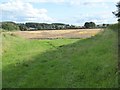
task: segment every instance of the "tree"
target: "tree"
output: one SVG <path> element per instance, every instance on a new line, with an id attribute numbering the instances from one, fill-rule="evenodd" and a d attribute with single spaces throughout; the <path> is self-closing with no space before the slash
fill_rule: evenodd
<path id="1" fill-rule="evenodd" d="M 28 31 L 29 30 L 27 26 L 24 25 L 26 24 L 19 24 L 19 27 L 21 31 Z"/>
<path id="2" fill-rule="evenodd" d="M 90 28 L 95 28 L 95 26 L 96 26 L 94 22 L 90 22 Z"/>
<path id="3" fill-rule="evenodd" d="M 120 22 L 120 1 L 119 1 L 116 6 L 117 7 L 117 11 L 115 12 L 112 13 L 117 17 L 119 22 Z"/>
<path id="4" fill-rule="evenodd" d="M 87 22 L 84 24 L 85 28 L 95 28 L 96 24 L 93 22 Z"/>
<path id="5" fill-rule="evenodd" d="M 19 27 L 16 23 L 12 22 L 2 22 L 2 26 L 1 24 L 2 29 L 10 31 L 17 30 L 19 30 Z"/>
<path id="6" fill-rule="evenodd" d="M 89 28 L 90 26 L 89 27 L 89 22 L 87 22 L 84 24 L 85 28 Z"/>

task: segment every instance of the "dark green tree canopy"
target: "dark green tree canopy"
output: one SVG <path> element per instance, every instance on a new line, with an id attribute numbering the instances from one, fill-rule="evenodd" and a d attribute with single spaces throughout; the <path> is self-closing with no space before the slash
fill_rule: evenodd
<path id="1" fill-rule="evenodd" d="M 120 22 L 120 1 L 119 1 L 116 6 L 117 7 L 117 11 L 115 12 L 112 13 L 117 17 L 119 22 Z"/>
<path id="2" fill-rule="evenodd" d="M 85 28 L 95 28 L 96 24 L 93 22 L 86 22 L 84 25 Z"/>
<path id="3" fill-rule="evenodd" d="M 21 31 L 28 31 L 28 27 L 24 24 L 19 24 L 19 27 Z"/>
<path id="4" fill-rule="evenodd" d="M 1 25 L 2 29 L 10 31 L 17 30 L 19 30 L 19 27 L 16 23 L 12 22 L 2 22 Z"/>

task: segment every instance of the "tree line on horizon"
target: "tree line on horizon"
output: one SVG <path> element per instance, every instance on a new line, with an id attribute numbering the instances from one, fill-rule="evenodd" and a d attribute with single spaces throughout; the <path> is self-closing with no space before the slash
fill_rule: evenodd
<path id="1" fill-rule="evenodd" d="M 29 22 L 24 24 L 25 23 L 21 23 L 9 22 L 1 22 L 1 27 L 2 29 L 10 31 L 15 30 L 27 31 L 31 31 L 35 30 L 33 31 L 38 30 L 58 30 L 67 29 L 65 30 L 70 29 L 89 29 L 100 28 L 104 28 L 108 26 L 109 26 L 109 24 L 105 24 L 97 25 L 93 22 L 85 22 L 84 26 L 78 26 L 66 24 L 60 23 L 54 23 L 50 24 L 44 23 L 37 23 L 31 22 L 33 23 Z"/>

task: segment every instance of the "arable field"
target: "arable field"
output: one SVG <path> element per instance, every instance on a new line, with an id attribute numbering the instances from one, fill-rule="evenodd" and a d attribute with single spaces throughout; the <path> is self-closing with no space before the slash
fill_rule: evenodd
<path id="1" fill-rule="evenodd" d="M 68 30 L 48 30 L 34 31 L 23 31 L 11 32 L 17 35 L 21 36 L 28 39 L 49 39 L 64 38 L 87 38 L 95 35 L 101 31 L 103 30 L 101 29 L 72 29 Z"/>
<path id="2" fill-rule="evenodd" d="M 118 87 L 118 71 L 117 64 L 118 66 L 117 55 L 117 34 L 115 31 L 111 30 L 106 30 L 101 32 L 94 36 L 84 39 L 71 39 L 63 38 L 65 39 L 41 40 L 34 40 L 22 38 L 23 36 L 17 34 L 3 33 L 2 40 L 2 44 L 3 48 L 2 53 L 2 84 L 3 88 L 113 88 Z M 34 35 L 30 37 L 32 37 L 35 35 L 31 34 Z"/>

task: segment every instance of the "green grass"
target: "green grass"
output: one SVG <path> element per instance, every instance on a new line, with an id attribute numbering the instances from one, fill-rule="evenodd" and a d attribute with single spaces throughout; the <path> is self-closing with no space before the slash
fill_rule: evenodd
<path id="1" fill-rule="evenodd" d="M 4 88 L 111 88 L 118 87 L 117 62 L 117 33 L 111 30 L 107 30 L 94 37 L 86 39 L 81 40 L 79 39 L 66 39 L 44 40 L 26 40 L 17 36 L 5 34 L 3 36 L 3 50 L 2 63 L 3 83 L 2 83 Z"/>
<path id="2" fill-rule="evenodd" d="M 0 89 L 2 89 L 2 40 L 1 29 L 0 30 Z"/>

